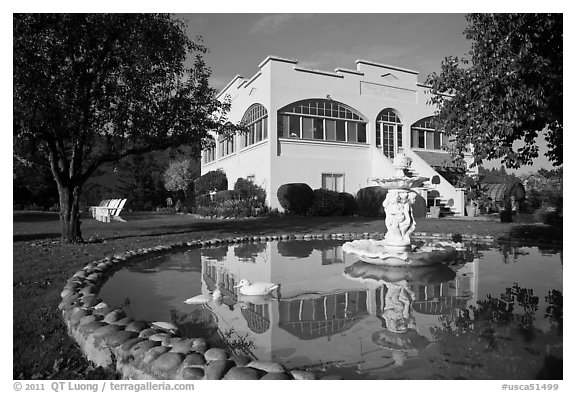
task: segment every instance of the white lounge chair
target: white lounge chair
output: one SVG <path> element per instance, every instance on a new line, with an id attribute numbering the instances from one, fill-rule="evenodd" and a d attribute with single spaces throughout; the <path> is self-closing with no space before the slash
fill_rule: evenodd
<path id="1" fill-rule="evenodd" d="M 104 206 L 97 206 L 93 207 L 93 215 L 96 220 L 104 222 L 111 222 L 111 220 L 125 222 L 125 220 L 119 216 L 127 200 L 128 199 L 112 199 Z"/>

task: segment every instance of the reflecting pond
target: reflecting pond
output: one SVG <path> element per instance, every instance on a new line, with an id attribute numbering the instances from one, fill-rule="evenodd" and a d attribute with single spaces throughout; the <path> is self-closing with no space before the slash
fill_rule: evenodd
<path id="1" fill-rule="evenodd" d="M 122 307 L 132 318 L 153 321 L 169 321 L 178 325 L 182 334 L 191 337 L 204 337 L 212 344 L 263 359 L 279 362 L 288 367 L 339 374 L 348 379 L 460 379 L 508 379 L 557 378 L 562 366 L 562 250 L 504 246 L 495 249 L 470 244 L 448 265 L 412 269 L 377 266 L 366 263 L 342 251 L 343 240 L 300 241 L 248 243 L 165 254 L 127 265 L 113 275 L 99 292 L 107 304 Z M 233 288 L 242 278 L 251 281 L 280 283 L 279 296 L 244 297 Z M 184 300 L 197 295 L 210 293 L 218 287 L 224 298 L 199 305 L 183 304 Z"/>

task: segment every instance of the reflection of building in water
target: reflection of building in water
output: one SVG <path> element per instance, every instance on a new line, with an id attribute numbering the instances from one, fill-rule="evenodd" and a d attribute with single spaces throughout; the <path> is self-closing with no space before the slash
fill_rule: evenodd
<path id="1" fill-rule="evenodd" d="M 203 290 L 212 291 L 218 287 L 223 295 L 222 304 L 211 303 L 210 307 L 216 316 L 222 332 L 233 330 L 240 336 L 247 336 L 254 345 L 253 354 L 261 359 L 281 362 L 292 368 L 332 362 L 356 365 L 360 373 L 400 367 L 405 360 L 414 359 L 433 340 L 430 329 L 439 325 L 438 316 L 463 308 L 477 295 L 477 260 L 459 267 L 456 273 L 443 265 L 451 275 L 428 268 L 410 274 L 394 272 L 388 274 L 389 281 L 395 281 L 394 277 L 398 276 L 398 284 L 413 294 L 405 332 L 402 325 L 397 322 L 395 331 L 389 329 L 383 318 L 387 287 L 380 280 L 350 280 L 343 273 L 351 263 L 341 249 L 341 241 L 329 244 L 302 241 L 270 243 L 259 253 L 260 247 L 245 247 L 236 253 L 233 246 L 227 247 L 226 258 L 218 260 L 205 255 L 202 259 Z M 263 281 L 280 283 L 280 300 L 263 299 L 259 303 L 239 295 L 234 287 L 242 278 L 253 282 Z"/>
<path id="2" fill-rule="evenodd" d="M 289 332 L 300 339 L 307 340 L 323 336 L 328 336 L 345 331 L 351 327 L 357 322 L 368 315 L 367 298 L 367 291 L 348 291 L 343 293 L 326 295 L 310 299 L 292 300 L 281 300 L 279 306 L 279 327 Z"/>
<path id="3" fill-rule="evenodd" d="M 252 332 L 259 334 L 266 332 L 270 327 L 270 304 L 255 305 L 250 303 L 241 307 L 241 313 L 246 321 L 248 326 Z"/>

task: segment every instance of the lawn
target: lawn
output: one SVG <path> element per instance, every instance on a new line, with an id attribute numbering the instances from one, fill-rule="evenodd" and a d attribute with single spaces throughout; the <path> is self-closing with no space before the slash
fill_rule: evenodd
<path id="1" fill-rule="evenodd" d="M 60 293 L 67 279 L 75 272 L 91 261 L 119 252 L 177 242 L 224 237 L 282 234 L 317 233 L 364 233 L 385 232 L 383 219 L 352 217 L 282 217 L 236 220 L 202 220 L 189 215 L 159 215 L 148 213 L 123 213 L 126 223 L 101 223 L 89 217 L 83 218 L 82 227 L 84 239 L 99 239 L 96 243 L 74 244 L 62 244 L 58 241 L 60 225 L 57 214 L 44 212 L 14 212 L 13 221 L 13 379 L 84 379 L 115 378 L 113 374 L 94 368 L 83 358 L 74 341 L 68 337 L 57 306 L 60 301 Z M 524 222 L 512 223 L 500 223 L 497 218 L 485 218 L 473 220 L 420 218 L 417 223 L 417 232 L 489 235 L 499 238 L 530 239 L 531 243 L 562 243 L 562 229 L 531 223 L 529 218 L 519 218 Z"/>

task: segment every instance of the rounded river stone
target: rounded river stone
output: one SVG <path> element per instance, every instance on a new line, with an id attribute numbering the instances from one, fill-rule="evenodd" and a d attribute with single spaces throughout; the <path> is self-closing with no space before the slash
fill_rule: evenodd
<path id="1" fill-rule="evenodd" d="M 147 338 L 153 335 L 154 334 L 158 333 L 158 331 L 157 329 L 150 328 L 140 331 L 139 336 L 139 337 L 146 338 Z"/>
<path id="2" fill-rule="evenodd" d="M 236 365 L 241 367 L 245 366 L 253 360 L 249 357 L 245 355 L 239 354 L 235 354 L 230 357 L 230 358 Z"/>
<path id="3" fill-rule="evenodd" d="M 201 368 L 191 367 L 187 367 L 183 369 L 182 375 L 184 379 L 191 380 L 199 380 L 203 378 L 204 376 L 204 370 Z"/>
<path id="4" fill-rule="evenodd" d="M 283 366 L 281 364 L 274 362 L 259 360 L 254 360 L 247 364 L 247 367 L 250 367 L 265 371 L 265 372 L 270 373 L 283 373 L 285 370 Z"/>
<path id="5" fill-rule="evenodd" d="M 111 334 L 120 330 L 120 327 L 115 325 L 105 325 L 95 330 L 92 334 L 92 336 L 94 339 L 107 337 Z"/>
<path id="6" fill-rule="evenodd" d="M 211 362 L 204 368 L 205 374 L 205 380 L 220 380 L 225 374 L 228 370 L 234 366 L 233 362 L 226 360 L 216 360 Z"/>
<path id="7" fill-rule="evenodd" d="M 84 309 L 75 309 L 70 315 L 69 319 L 70 323 L 74 325 L 78 325 L 81 319 L 82 318 L 91 314 L 90 313 L 89 311 Z"/>
<path id="8" fill-rule="evenodd" d="M 201 354 L 197 353 L 192 353 L 188 355 L 187 355 L 183 362 L 183 363 L 185 367 L 194 366 L 203 366 L 206 362 L 204 358 Z"/>
<path id="9" fill-rule="evenodd" d="M 260 376 L 258 370 L 248 367 L 232 367 L 225 375 L 223 379 L 226 380 L 258 380 Z"/>
<path id="10" fill-rule="evenodd" d="M 132 321 L 127 325 L 125 330 L 128 331 L 133 331 L 139 333 L 148 328 L 149 324 L 147 322 L 143 321 Z"/>
<path id="11" fill-rule="evenodd" d="M 128 340 L 136 337 L 138 333 L 132 332 L 122 331 L 118 331 L 116 332 L 111 334 L 105 338 L 105 343 L 110 347 L 116 347 L 122 344 Z"/>
<path id="12" fill-rule="evenodd" d="M 208 346 L 205 340 L 200 338 L 198 339 L 194 339 L 193 342 L 191 349 L 196 352 L 203 353 L 205 353 L 208 347 Z"/>
<path id="13" fill-rule="evenodd" d="M 91 334 L 96 330 L 104 326 L 108 326 L 108 325 L 102 322 L 98 321 L 93 321 L 85 324 L 79 327 L 79 332 L 85 337 Z"/>
<path id="14" fill-rule="evenodd" d="M 173 343 L 171 345 L 171 352 L 186 354 L 190 353 L 192 351 L 191 348 L 192 344 L 189 340 L 184 340 L 184 341 Z"/>
<path id="15" fill-rule="evenodd" d="M 168 352 L 169 348 L 161 346 L 157 346 L 148 350 L 145 355 L 143 359 L 143 363 L 150 363 L 161 355 L 167 352 Z"/>
<path id="16" fill-rule="evenodd" d="M 152 348 L 157 346 L 160 344 L 157 342 L 152 341 L 148 340 L 147 340 L 140 342 L 135 345 L 131 348 L 130 352 L 135 358 L 139 357 L 144 356 L 145 353 Z"/>
<path id="17" fill-rule="evenodd" d="M 145 340 L 147 340 L 146 339 L 138 337 L 134 337 L 125 341 L 125 342 L 121 344 L 120 349 L 121 351 L 125 351 L 125 352 L 129 351 L 137 344 Z"/>
<path id="18" fill-rule="evenodd" d="M 78 325 L 80 327 L 88 323 L 96 321 L 99 321 L 98 316 L 92 315 L 89 315 L 82 317 L 79 322 Z"/>
<path id="19" fill-rule="evenodd" d="M 112 323 L 119 326 L 127 327 L 126 326 L 133 321 L 133 318 L 129 317 L 125 317 Z"/>
<path id="20" fill-rule="evenodd" d="M 108 323 L 112 323 L 122 319 L 126 317 L 126 313 L 124 311 L 120 310 L 114 310 L 106 315 L 104 318 L 104 322 Z"/>
<path id="21" fill-rule="evenodd" d="M 152 366 L 152 371 L 154 372 L 166 374 L 171 372 L 169 371 L 176 370 L 181 365 L 183 357 L 181 354 L 168 352 L 161 355 L 155 360 Z"/>
<path id="22" fill-rule="evenodd" d="M 270 372 L 265 374 L 262 378 L 259 379 L 264 380 L 290 380 L 291 378 L 290 376 L 285 373 L 281 372 Z"/>
<path id="23" fill-rule="evenodd" d="M 171 337 L 169 334 L 160 332 L 161 333 L 155 333 L 149 336 L 148 338 L 149 340 L 161 342 L 170 338 Z"/>
<path id="24" fill-rule="evenodd" d="M 227 354 L 225 350 L 220 348 L 212 348 L 208 350 L 203 354 L 205 358 L 208 362 L 212 361 L 225 360 L 228 358 Z"/>

